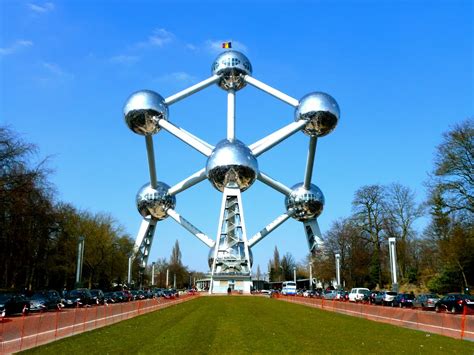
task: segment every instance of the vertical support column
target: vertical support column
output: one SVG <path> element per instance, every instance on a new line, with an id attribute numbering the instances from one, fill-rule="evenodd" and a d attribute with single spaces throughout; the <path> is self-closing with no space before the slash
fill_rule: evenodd
<path id="1" fill-rule="evenodd" d="M 80 236 L 78 242 L 77 262 L 76 269 L 76 283 L 77 287 L 80 287 L 80 285 L 82 277 L 82 270 L 83 264 L 84 250 L 85 238 L 84 236 Z"/>
<path id="2" fill-rule="evenodd" d="M 296 285 L 296 267 L 293 267 L 294 275 L 294 281 Z"/>
<path id="3" fill-rule="evenodd" d="M 390 267 L 392 279 L 392 291 L 397 292 L 398 292 L 397 268 L 396 244 L 396 238 L 392 237 L 390 238 L 389 239 L 389 247 L 390 263 Z"/>
<path id="4" fill-rule="evenodd" d="M 311 259 L 309 266 L 309 290 L 313 291 L 313 283 L 312 266 L 312 261 Z"/>
<path id="5" fill-rule="evenodd" d="M 166 272 L 166 288 L 168 288 L 169 284 L 169 269 L 167 269 Z"/>
<path id="6" fill-rule="evenodd" d="M 337 253 L 336 255 L 335 253 L 336 267 L 336 274 L 337 288 L 339 289 L 341 287 L 340 272 L 340 257 L 341 257 L 339 253 Z"/>
<path id="7" fill-rule="evenodd" d="M 157 185 L 157 179 L 154 154 L 153 140 L 152 136 L 145 136 L 146 145 L 148 160 L 149 168 L 150 180 L 150 184 L 153 189 L 156 189 Z"/>
<path id="8" fill-rule="evenodd" d="M 230 142 L 231 141 L 235 140 L 235 90 L 229 88 L 228 93 L 228 97 L 227 104 L 228 102 L 227 122 L 227 138 Z"/>
<path id="9" fill-rule="evenodd" d="M 307 191 L 310 187 L 312 177 L 314 162 L 315 155 L 317 144 L 317 137 L 311 137 L 310 139 L 308 151 L 307 161 L 305 174 L 304 181 L 304 187 Z"/>

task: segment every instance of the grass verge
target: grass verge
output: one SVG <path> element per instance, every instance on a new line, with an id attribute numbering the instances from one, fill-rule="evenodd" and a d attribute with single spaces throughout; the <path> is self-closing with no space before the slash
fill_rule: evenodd
<path id="1" fill-rule="evenodd" d="M 141 316 L 113 325 L 65 339 L 26 351 L 27 353 L 50 354 L 140 354 L 163 353 L 184 354 L 188 353 L 237 354 L 260 353 L 420 353 L 451 353 L 474 354 L 474 344 L 472 343 L 339 314 L 290 303 L 259 297 L 202 297 L 192 301 Z"/>

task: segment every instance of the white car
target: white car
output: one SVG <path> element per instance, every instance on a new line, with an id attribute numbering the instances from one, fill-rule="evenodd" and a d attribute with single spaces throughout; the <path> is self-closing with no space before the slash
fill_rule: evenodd
<path id="1" fill-rule="evenodd" d="M 349 301 L 352 302 L 359 302 L 363 300 L 365 295 L 370 294 L 370 290 L 367 288 L 352 288 L 349 294 Z"/>

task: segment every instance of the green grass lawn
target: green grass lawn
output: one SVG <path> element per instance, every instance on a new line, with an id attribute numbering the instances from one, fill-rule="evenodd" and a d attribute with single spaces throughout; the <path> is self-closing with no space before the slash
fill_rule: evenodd
<path id="1" fill-rule="evenodd" d="M 256 297 L 204 297 L 89 332 L 26 351 L 33 353 L 64 354 L 170 353 L 175 354 L 202 353 L 222 354 L 251 353 L 362 353 L 453 353 L 474 354 L 474 344 L 472 343 L 352 317 L 271 299 Z"/>

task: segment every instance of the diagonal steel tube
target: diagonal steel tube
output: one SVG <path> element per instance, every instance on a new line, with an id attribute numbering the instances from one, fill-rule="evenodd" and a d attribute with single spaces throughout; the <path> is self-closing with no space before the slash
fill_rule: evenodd
<path id="1" fill-rule="evenodd" d="M 255 143 L 249 146 L 253 153 L 256 157 L 260 155 L 266 151 L 270 149 L 285 139 L 289 137 L 298 131 L 307 124 L 307 120 L 302 119 L 295 122 L 293 122 L 282 128 L 274 132 L 266 137 Z"/>
<path id="2" fill-rule="evenodd" d="M 181 140 L 204 155 L 209 156 L 212 152 L 210 145 L 197 138 L 191 134 L 184 130 L 163 119 L 159 119 L 158 123 L 161 127 Z"/>
<path id="3" fill-rule="evenodd" d="M 294 107 L 296 107 L 299 105 L 299 101 L 296 99 L 270 86 L 248 75 L 247 74 L 244 78 L 244 79 L 247 83 L 261 90 L 290 105 Z"/>
<path id="4" fill-rule="evenodd" d="M 209 78 L 202 81 L 167 98 L 165 100 L 165 104 L 170 105 L 171 105 L 207 87 L 215 83 L 220 79 L 220 75 L 214 75 Z"/>

